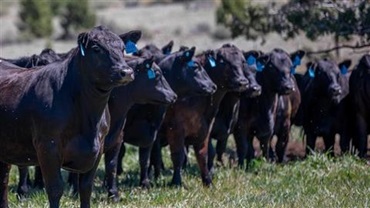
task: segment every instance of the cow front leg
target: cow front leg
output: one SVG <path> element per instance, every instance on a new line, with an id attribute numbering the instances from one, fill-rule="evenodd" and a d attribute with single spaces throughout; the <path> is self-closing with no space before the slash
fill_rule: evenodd
<path id="1" fill-rule="evenodd" d="M 139 153 L 140 169 L 140 185 L 145 188 L 150 188 L 150 181 L 148 175 L 150 155 L 152 149 L 152 145 L 148 146 L 150 147 L 140 147 L 139 149 Z"/>
<path id="2" fill-rule="evenodd" d="M 38 166 L 36 166 L 35 169 L 35 177 L 33 186 L 36 188 L 41 189 L 45 188 L 44 187 L 44 183 L 43 178 L 41 171 L 41 168 Z"/>
<path id="3" fill-rule="evenodd" d="M 31 181 L 30 180 L 28 167 L 19 167 L 18 165 L 19 177 L 19 181 L 17 189 L 17 193 L 20 199 L 24 198 L 28 193 L 30 188 Z"/>
<path id="4" fill-rule="evenodd" d="M 3 208 L 8 208 L 8 189 L 9 173 L 12 165 L 4 163 L 0 161 L 0 182 L 1 180 L 0 195 L 1 199 L 0 203 L 0 207 Z"/>
<path id="5" fill-rule="evenodd" d="M 112 199 L 114 203 L 119 201 L 119 196 L 117 186 L 117 165 L 119 150 L 121 145 L 116 145 L 116 146 L 112 148 L 105 152 L 105 158 L 104 156 L 105 162 L 105 183 L 108 193 L 108 198 Z"/>
<path id="6" fill-rule="evenodd" d="M 100 161 L 101 155 L 99 155 L 97 159 L 93 168 L 87 172 L 82 174 L 79 174 L 79 184 L 80 204 L 80 208 L 90 208 L 90 204 L 92 191 L 93 185 L 93 181 L 95 177 L 96 171 L 98 167 Z"/>
<path id="7" fill-rule="evenodd" d="M 206 140 L 201 144 L 192 145 L 194 146 L 194 148 L 195 154 L 201 174 L 202 181 L 205 186 L 209 187 L 212 183 L 212 181 L 207 164 L 208 148 L 208 139 L 204 139 Z"/>
<path id="8" fill-rule="evenodd" d="M 60 169 L 61 167 L 61 161 L 59 157 L 60 155 L 58 149 L 57 144 L 51 142 L 48 144 L 41 144 L 37 146 L 37 155 L 41 170 L 44 179 L 46 192 L 48 197 L 50 208 L 58 208 L 59 206 L 60 200 L 63 194 L 63 181 Z"/>
<path id="9" fill-rule="evenodd" d="M 121 175 L 123 172 L 123 159 L 125 155 L 126 149 L 124 143 L 122 143 L 120 149 L 118 156 L 117 167 L 117 175 Z"/>

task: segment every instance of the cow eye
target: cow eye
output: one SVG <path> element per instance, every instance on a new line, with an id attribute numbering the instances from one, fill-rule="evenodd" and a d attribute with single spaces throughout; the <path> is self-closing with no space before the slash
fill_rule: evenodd
<path id="1" fill-rule="evenodd" d="M 94 52 L 99 53 L 102 51 L 100 47 L 96 45 L 93 45 L 92 48 L 94 51 Z"/>

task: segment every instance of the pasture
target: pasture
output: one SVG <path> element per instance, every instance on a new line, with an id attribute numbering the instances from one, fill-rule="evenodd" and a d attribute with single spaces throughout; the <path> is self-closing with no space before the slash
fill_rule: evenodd
<path id="1" fill-rule="evenodd" d="M 235 146 L 233 139 L 229 139 L 228 150 L 224 157 L 226 164 L 224 168 L 218 165 L 213 176 L 213 185 L 209 188 L 203 187 L 193 150 L 190 150 L 188 166 L 183 171 L 183 187 L 175 187 L 169 186 L 172 175 L 172 164 L 168 147 L 163 148 L 163 158 L 166 169 L 157 181 L 152 180 L 152 186 L 149 190 L 139 187 L 140 174 L 138 158 L 138 148 L 128 145 L 123 164 L 124 173 L 118 177 L 118 187 L 121 198 L 118 203 L 112 203 L 107 197 L 107 192 L 103 185 L 104 177 L 104 159 L 101 160 L 94 182 L 94 189 L 92 195 L 92 207 L 208 207 L 370 207 L 370 163 L 350 155 L 336 158 L 331 157 L 327 154 L 316 153 L 303 160 L 292 161 L 282 165 L 269 163 L 263 159 L 258 159 L 254 161 L 252 169 L 247 171 L 238 168 L 235 159 Z M 165 44 L 170 40 L 174 40 L 176 50 L 182 45 L 197 47 L 197 54 L 207 49 L 220 47 L 224 43 L 230 42 L 245 50 L 259 49 L 267 51 L 275 47 L 283 47 L 287 52 L 292 52 L 298 48 L 317 49 L 327 48 L 333 45 L 329 37 L 325 37 L 316 42 L 312 42 L 303 37 L 293 41 L 286 42 L 276 35 L 270 35 L 265 44 L 261 46 L 259 42 L 246 41 L 242 38 L 221 40 L 212 38 L 216 32 L 222 30 L 215 23 L 214 8 L 210 8 L 206 5 L 200 9 L 178 5 L 158 6 L 124 9 L 118 6 L 116 1 L 111 1 L 111 5 L 97 11 L 99 23 L 112 27 L 119 33 L 134 29 L 139 29 L 143 31 L 144 37 L 138 44 L 139 49 L 147 43 L 155 43 L 161 46 Z M 0 57 L 16 58 L 38 53 L 44 48 L 50 46 L 58 52 L 64 52 L 75 46 L 75 40 L 66 42 L 56 41 L 49 42 L 45 40 L 19 41 L 15 25 L 17 9 L 12 7 L 7 16 L 0 17 L 0 44 Z M 16 166 L 12 166 L 9 183 L 9 207 L 48 207 L 48 202 L 45 190 L 31 190 L 30 195 L 23 199 L 18 199 L 16 192 L 19 176 Z M 79 199 L 73 196 L 70 187 L 65 183 L 64 194 L 61 200 L 60 207 L 79 207 Z M 288 153 L 302 156 L 305 151 L 301 144 L 301 135 L 295 130 L 292 134 L 294 141 L 288 148 Z M 351 56 L 355 64 L 360 55 L 348 50 L 343 50 L 341 59 Z M 65 182 L 68 173 L 64 171 L 63 176 Z M 304 68 L 303 64 L 298 71 L 302 72 Z M 338 145 L 332 150 L 337 153 Z M 33 176 L 33 168 L 30 175 Z"/>
<path id="2" fill-rule="evenodd" d="M 167 169 L 159 180 L 153 184 L 153 188 L 146 190 L 139 187 L 139 172 L 137 148 L 128 146 L 127 155 L 124 159 L 124 174 L 119 177 L 119 190 L 121 194 L 121 201 L 117 203 L 109 203 L 106 192 L 102 187 L 104 169 L 101 163 L 95 179 L 95 185 L 92 198 L 92 207 L 113 207 L 233 207 L 370 207 L 370 175 L 369 166 L 364 162 L 353 156 L 346 156 L 338 158 L 330 158 L 324 154 L 316 154 L 303 161 L 291 162 L 285 165 L 271 164 L 259 159 L 255 162 L 253 170 L 246 172 L 236 167 L 219 167 L 213 177 L 213 186 L 209 188 L 204 188 L 199 177 L 199 173 L 194 156 L 190 150 L 190 164 L 184 172 L 184 187 L 180 188 L 167 186 L 172 177 L 170 167 L 172 166 L 167 148 L 164 152 L 165 165 Z M 10 181 L 10 207 L 47 207 L 47 198 L 44 191 L 32 191 L 30 197 L 22 201 L 18 201 L 15 193 L 18 174 L 16 169 L 13 165 Z M 69 194 L 62 196 L 61 207 L 79 207 L 79 201 Z M 65 194 L 70 190 L 65 186 Z"/>

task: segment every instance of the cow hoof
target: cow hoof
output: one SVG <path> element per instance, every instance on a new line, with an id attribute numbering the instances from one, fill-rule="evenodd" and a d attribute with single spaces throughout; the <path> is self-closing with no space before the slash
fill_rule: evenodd
<path id="1" fill-rule="evenodd" d="M 149 179 L 147 179 L 141 182 L 141 187 L 145 189 L 150 189 L 151 188 L 151 184 Z"/>
<path id="2" fill-rule="evenodd" d="M 120 201 L 120 197 L 119 197 L 118 193 L 113 193 L 115 194 L 111 193 L 108 195 L 108 200 L 113 203 L 118 203 Z"/>

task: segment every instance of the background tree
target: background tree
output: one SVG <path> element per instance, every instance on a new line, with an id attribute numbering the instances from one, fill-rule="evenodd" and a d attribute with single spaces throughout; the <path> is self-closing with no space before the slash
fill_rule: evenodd
<path id="1" fill-rule="evenodd" d="M 52 34 L 53 30 L 52 25 L 52 15 L 50 7 L 50 1 L 30 0 L 20 0 L 20 11 L 19 15 L 22 22 L 17 26 L 21 31 L 26 32 L 33 35 L 37 37 L 48 37 Z"/>
<path id="2" fill-rule="evenodd" d="M 334 48 L 318 52 L 328 52 L 342 48 L 358 48 L 370 46 L 370 4 L 368 0 L 337 1 L 335 0 L 290 0 L 286 3 L 280 4 L 273 3 L 261 4 L 252 4 L 250 0 L 222 0 L 220 6 L 217 11 L 217 22 L 226 26 L 231 30 L 233 37 L 243 35 L 248 39 L 255 40 L 262 37 L 263 43 L 266 35 L 272 32 L 276 32 L 282 36 L 286 40 L 291 39 L 302 33 L 311 40 L 315 40 L 321 36 L 328 35 L 333 36 L 336 46 Z M 356 36 L 360 38 L 356 45 L 339 45 L 340 39 L 349 40 Z"/>
<path id="3" fill-rule="evenodd" d="M 96 18 L 94 14 L 95 13 L 92 13 L 89 7 L 88 0 L 65 0 L 65 6 L 62 12 L 61 13 L 61 24 L 64 33 L 62 34 L 61 39 L 67 39 L 73 37 L 71 34 L 72 34 L 72 30 L 78 30 L 82 28 L 88 28 L 94 26 Z"/>

